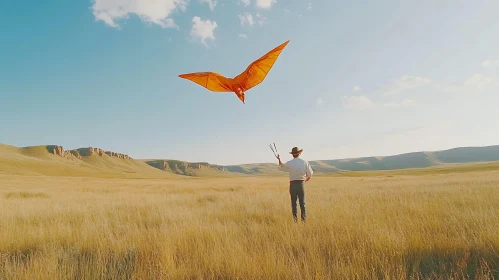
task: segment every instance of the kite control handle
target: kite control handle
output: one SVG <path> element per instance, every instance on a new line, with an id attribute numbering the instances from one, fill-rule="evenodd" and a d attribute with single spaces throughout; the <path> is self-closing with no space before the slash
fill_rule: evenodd
<path id="1" fill-rule="evenodd" d="M 273 151 L 274 155 L 278 160 L 280 156 L 279 156 L 275 143 L 272 144 L 274 145 L 273 147 L 271 143 L 269 146 L 272 151 Z"/>

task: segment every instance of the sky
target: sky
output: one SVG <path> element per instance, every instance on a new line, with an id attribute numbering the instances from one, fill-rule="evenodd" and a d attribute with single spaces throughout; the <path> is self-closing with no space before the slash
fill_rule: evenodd
<path id="1" fill-rule="evenodd" d="M 275 142 L 283 160 L 291 159 L 289 152 L 295 145 L 305 150 L 301 156 L 307 160 L 333 159 L 369 156 L 383 156 L 418 151 L 430 151 L 465 146 L 499 145 L 499 1 L 429 0 L 408 1 L 266 0 L 46 0 L 2 0 L 0 4 L 0 143 L 17 146 L 61 145 L 66 149 L 94 147 L 127 154 L 134 158 L 158 158 L 208 162 L 222 165 L 276 161 L 268 145 Z M 247 92 L 245 105 L 232 93 L 211 92 L 192 82 L 179 78 L 178 74 L 202 71 L 214 71 L 227 76 L 236 76 L 254 60 L 287 40 L 291 40 L 263 82 Z"/>

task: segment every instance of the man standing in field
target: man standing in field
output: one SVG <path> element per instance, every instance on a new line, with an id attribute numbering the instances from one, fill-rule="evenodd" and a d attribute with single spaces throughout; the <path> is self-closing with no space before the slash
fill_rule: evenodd
<path id="1" fill-rule="evenodd" d="M 289 153 L 293 155 L 293 159 L 285 163 L 282 163 L 279 154 L 277 158 L 279 162 L 280 170 L 289 172 L 290 187 L 289 188 L 291 199 L 292 212 L 295 223 L 297 220 L 297 205 L 296 200 L 299 199 L 300 206 L 301 212 L 301 219 L 304 223 L 306 219 L 305 198 L 305 183 L 310 180 L 313 174 L 313 170 L 308 162 L 300 158 L 299 157 L 303 150 L 297 147 L 293 147 L 292 151 Z"/>

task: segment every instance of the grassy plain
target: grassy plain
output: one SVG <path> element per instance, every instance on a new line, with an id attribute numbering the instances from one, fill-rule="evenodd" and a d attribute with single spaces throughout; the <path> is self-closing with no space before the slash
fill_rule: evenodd
<path id="1" fill-rule="evenodd" d="M 166 178 L 136 179 L 0 175 L 0 279 L 494 279 L 499 277 L 499 166 L 487 164 L 478 167 L 442 170 L 349 173 L 314 177 L 306 186 L 308 224 L 292 223 L 288 185 L 284 176 L 220 178 Z"/>

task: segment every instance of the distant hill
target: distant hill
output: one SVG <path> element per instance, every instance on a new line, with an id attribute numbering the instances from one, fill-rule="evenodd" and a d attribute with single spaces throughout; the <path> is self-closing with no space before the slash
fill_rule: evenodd
<path id="1" fill-rule="evenodd" d="M 321 160 L 309 161 L 315 173 L 333 173 L 343 171 L 366 171 L 389 170 L 443 166 L 450 164 L 499 161 L 499 145 L 495 146 L 454 148 L 449 150 L 429 152 L 415 152 L 383 157 L 369 157 L 329 160 Z M 205 176 L 220 175 L 220 172 L 244 175 L 271 175 L 284 174 L 278 170 L 277 164 L 271 163 L 259 163 L 223 166 L 206 163 L 192 163 L 175 160 L 145 160 L 146 163 L 156 168 L 177 174 L 196 176 Z"/>
<path id="2" fill-rule="evenodd" d="M 495 146 L 454 148 L 448 150 L 428 152 L 417 152 L 381 157 L 369 157 L 333 160 L 329 160 L 309 161 L 313 169 L 319 172 L 326 173 L 342 171 L 364 171 L 387 170 L 392 170 L 412 168 L 421 168 L 439 166 L 450 164 L 487 162 L 499 161 L 499 145 Z"/>
<path id="3" fill-rule="evenodd" d="M 460 163 L 477 162 L 498 161 L 499 153 L 499 145 L 494 146 L 482 147 L 470 147 L 456 148 L 442 151 L 434 152 L 435 155 L 440 162 L 445 163 Z"/>
<path id="4" fill-rule="evenodd" d="M 43 146 L 17 147 L 0 144 L 0 174 L 38 175 L 55 176 L 74 176 L 116 178 L 168 178 L 176 175 L 164 172 L 150 166 L 143 162 L 132 159 L 126 155 L 104 151 L 97 148 L 84 148 L 76 150 L 65 151 L 61 146 L 53 145 Z"/>
<path id="5" fill-rule="evenodd" d="M 127 155 L 91 147 L 65 151 L 63 147 L 57 145 L 18 147 L 0 144 L 0 174 L 67 176 L 117 177 L 136 178 L 169 178 L 173 176 L 208 177 L 221 177 L 267 175 L 284 175 L 285 173 L 279 171 L 276 163 L 259 163 L 223 166 L 204 162 L 190 162 L 168 159 L 133 159 Z M 316 174 L 334 173 L 349 171 L 364 171 L 395 170 L 415 168 L 438 167 L 466 163 L 490 162 L 499 161 L 499 145 L 482 147 L 463 147 L 440 151 L 426 152 L 415 152 L 389 156 L 353 158 L 347 159 L 323 160 L 309 161 Z"/>
<path id="6" fill-rule="evenodd" d="M 334 160 L 328 160 L 310 161 L 312 168 L 325 173 L 343 171 L 355 171 L 378 170 L 387 170 L 411 168 L 421 168 L 440 165 L 442 163 L 435 159 L 433 154 L 425 152 L 417 152 L 411 153 L 384 157 L 369 157 Z"/>
<path id="7" fill-rule="evenodd" d="M 225 167 L 217 165 L 210 164 L 205 162 L 188 162 L 176 160 L 158 159 L 154 160 L 141 160 L 150 166 L 167 172 L 180 175 L 200 177 L 209 177 L 232 176 L 239 174 L 231 174 Z"/>
<path id="8" fill-rule="evenodd" d="M 234 165 L 225 166 L 225 167 L 229 172 L 236 173 L 240 173 L 250 175 L 263 174 L 270 175 L 281 174 L 283 173 L 278 170 L 278 166 L 276 164 L 266 163 L 258 163 L 254 164 L 250 164 Z"/>

